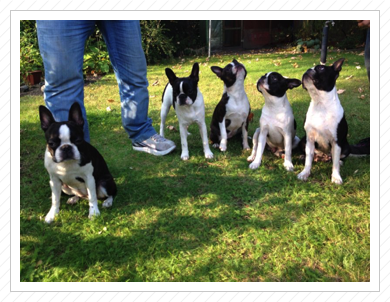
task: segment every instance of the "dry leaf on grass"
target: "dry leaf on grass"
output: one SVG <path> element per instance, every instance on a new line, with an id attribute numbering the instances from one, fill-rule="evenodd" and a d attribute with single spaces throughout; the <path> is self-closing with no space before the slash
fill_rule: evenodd
<path id="1" fill-rule="evenodd" d="M 348 80 L 354 77 L 352 76 L 354 75 L 351 75 L 347 77 L 344 79 Z"/>
<path id="2" fill-rule="evenodd" d="M 174 126 L 170 125 L 169 124 L 166 128 L 171 131 L 177 131 L 177 130 Z"/>
<path id="3" fill-rule="evenodd" d="M 337 92 L 337 94 L 342 94 L 347 90 L 343 89 L 338 89 Z"/>

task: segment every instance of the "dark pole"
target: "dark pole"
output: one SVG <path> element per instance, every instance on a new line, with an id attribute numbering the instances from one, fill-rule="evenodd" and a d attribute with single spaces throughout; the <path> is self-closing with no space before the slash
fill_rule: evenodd
<path id="1" fill-rule="evenodd" d="M 320 63 L 325 66 L 327 54 L 327 48 L 328 36 L 329 28 L 328 23 L 332 23 L 333 26 L 335 22 L 331 21 L 326 21 L 323 29 L 323 33 L 321 49 L 321 54 Z"/>

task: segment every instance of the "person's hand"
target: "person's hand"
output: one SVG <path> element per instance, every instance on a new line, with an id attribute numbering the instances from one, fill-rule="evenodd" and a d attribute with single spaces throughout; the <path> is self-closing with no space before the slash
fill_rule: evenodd
<path id="1" fill-rule="evenodd" d="M 362 28 L 369 28 L 370 26 L 370 20 L 357 20 L 358 24 L 359 27 Z"/>

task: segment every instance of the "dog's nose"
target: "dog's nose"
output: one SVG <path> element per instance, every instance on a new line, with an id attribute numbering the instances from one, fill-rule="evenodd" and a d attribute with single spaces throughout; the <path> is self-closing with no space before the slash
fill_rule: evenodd
<path id="1" fill-rule="evenodd" d="M 74 153 L 73 152 L 72 146 L 71 146 L 67 144 L 63 145 L 60 148 L 60 149 L 62 153 L 62 154 L 66 154 L 66 155 L 70 156 Z"/>

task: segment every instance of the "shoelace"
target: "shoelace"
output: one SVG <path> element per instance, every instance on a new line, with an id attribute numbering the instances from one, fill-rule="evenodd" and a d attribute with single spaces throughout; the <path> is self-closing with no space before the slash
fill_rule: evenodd
<path id="1" fill-rule="evenodd" d="M 153 141 L 159 142 L 163 142 L 167 140 L 166 139 L 158 134 L 153 135 L 151 138 Z"/>

